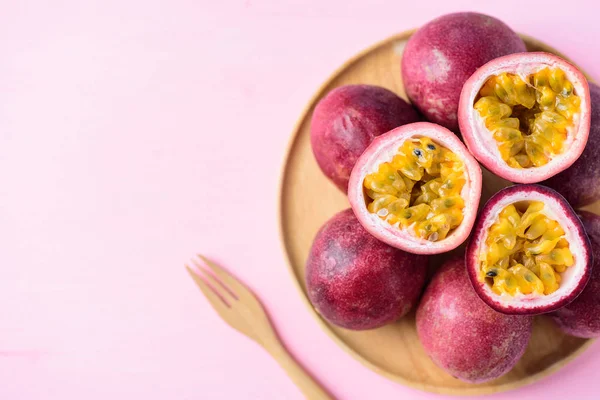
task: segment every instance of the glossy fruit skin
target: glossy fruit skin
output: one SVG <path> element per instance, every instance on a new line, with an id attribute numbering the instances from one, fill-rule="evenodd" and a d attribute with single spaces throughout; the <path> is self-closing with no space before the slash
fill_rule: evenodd
<path id="1" fill-rule="evenodd" d="M 457 114 L 460 92 L 464 83 L 475 70 L 494 58 L 514 53 L 527 51 L 523 40 L 502 21 L 487 15 L 471 12 L 461 12 L 442 16 L 421 27 L 408 41 L 403 54 L 401 69 L 406 92 L 411 101 L 428 121 L 439 124 L 458 133 Z"/>
<path id="2" fill-rule="evenodd" d="M 562 331 L 570 335 L 585 338 L 595 338 L 600 337 L 600 216 L 586 211 L 580 211 L 579 215 L 589 236 L 594 256 L 594 260 L 592 272 L 589 282 L 581 294 L 573 301 L 564 307 L 552 313 L 552 317 Z"/>
<path id="3" fill-rule="evenodd" d="M 399 127 L 376 138 L 357 161 L 352 172 L 348 188 L 348 198 L 352 208 L 359 221 L 371 235 L 391 246 L 415 254 L 440 254 L 451 250 L 462 244 L 467 238 L 475 221 L 478 206 L 481 194 L 482 182 L 482 173 L 479 165 L 456 135 L 444 127 L 427 122 L 418 122 Z M 466 205 L 463 211 L 464 217 L 461 224 L 443 240 L 432 242 L 422 238 L 416 238 L 407 232 L 399 230 L 383 221 L 369 212 L 366 206 L 363 187 L 364 178 L 369 171 L 372 163 L 379 163 L 389 160 L 379 158 L 386 155 L 389 150 L 396 151 L 401 142 L 414 136 L 423 136 L 428 137 L 458 155 L 464 163 L 468 176 L 468 186 L 463 197 Z"/>
<path id="4" fill-rule="evenodd" d="M 494 174 L 508 181 L 518 183 L 536 183 L 546 180 L 570 167 L 582 154 L 588 140 L 590 127 L 590 92 L 587 80 L 581 71 L 569 62 L 553 54 L 542 52 L 527 52 L 508 55 L 492 60 L 475 71 L 465 83 L 461 91 L 458 114 L 460 129 L 463 139 L 469 150 L 478 161 Z M 517 71 L 522 74 L 527 74 L 543 66 L 558 67 L 564 71 L 569 81 L 573 84 L 581 102 L 578 122 L 579 128 L 564 157 L 557 158 L 540 167 L 532 168 L 511 168 L 502 160 L 495 141 L 487 130 L 481 130 L 483 122 L 478 122 L 478 115 L 473 106 L 476 97 L 485 81 L 492 75 L 504 72 L 513 73 Z"/>
<path id="5" fill-rule="evenodd" d="M 324 224 L 314 239 L 306 265 L 305 279 L 309 299 L 321 316 L 331 323 L 348 329 L 359 330 L 373 329 L 395 321 L 405 315 L 416 303 L 424 285 L 428 258 L 407 253 L 393 248 L 375 239 L 359 224 L 351 210 L 348 209 L 337 214 Z"/>
<path id="6" fill-rule="evenodd" d="M 466 248 L 465 257 L 465 262 L 470 281 L 475 291 L 486 304 L 498 312 L 511 315 L 535 315 L 552 312 L 572 302 L 584 289 L 591 275 L 593 259 L 592 248 L 588 236 L 580 219 L 564 197 L 554 190 L 538 184 L 528 184 L 526 185 L 514 185 L 501 190 L 491 197 L 481 210 Z M 479 261 L 478 246 L 484 238 L 490 225 L 489 220 L 496 218 L 497 214 L 503 207 L 497 208 L 506 199 L 514 196 L 518 199 L 523 200 L 541 201 L 547 204 L 553 201 L 554 205 L 553 212 L 559 216 L 558 221 L 564 229 L 570 228 L 577 243 L 571 241 L 571 250 L 577 259 L 581 260 L 580 268 L 584 268 L 571 291 L 541 304 L 510 304 L 496 295 L 492 295 L 483 288 L 485 284 L 478 281 Z"/>
<path id="7" fill-rule="evenodd" d="M 532 329 L 532 318 L 525 316 L 510 316 L 495 311 L 486 305 L 475 293 L 468 279 L 463 258 L 454 258 L 447 261 L 436 273 L 426 289 L 416 313 L 416 323 L 418 336 L 426 352 L 435 364 L 456 378 L 466 382 L 479 383 L 494 379 L 506 373 L 516 364 L 523 354 L 528 343 Z"/>
<path id="8" fill-rule="evenodd" d="M 599 86 L 588 81 L 589 86 L 591 103 L 591 120 L 588 140 L 585 149 L 581 155 L 569 168 L 545 181 L 541 183 L 556 190 L 566 198 L 572 206 L 576 208 L 585 206 L 600 200 L 600 86 Z"/>
<path id="9" fill-rule="evenodd" d="M 333 89 L 316 105 L 311 122 L 310 134 L 313 153 L 322 172 L 341 190 L 346 192 L 350 174 L 356 161 L 374 138 L 392 129 L 405 124 L 418 121 L 420 117 L 415 109 L 411 105 L 389 90 L 378 86 L 368 85 L 347 85 Z"/>

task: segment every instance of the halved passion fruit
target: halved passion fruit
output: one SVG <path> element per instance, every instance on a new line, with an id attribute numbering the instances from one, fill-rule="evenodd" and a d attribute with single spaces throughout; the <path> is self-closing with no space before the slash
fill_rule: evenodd
<path id="1" fill-rule="evenodd" d="M 531 183 L 542 181 L 564 170 L 574 163 L 582 153 L 587 142 L 590 126 L 590 95 L 587 80 L 578 69 L 563 59 L 549 53 L 519 53 L 495 59 L 478 69 L 467 81 L 462 89 L 459 107 L 459 126 L 465 142 L 474 156 L 492 172 L 512 182 Z"/>
<path id="2" fill-rule="evenodd" d="M 538 314 L 553 311 L 571 302 L 582 292 L 591 274 L 592 256 L 590 242 L 581 222 L 571 207 L 558 192 L 540 185 L 516 185 L 501 190 L 488 201 L 480 213 L 466 251 L 466 263 L 471 283 L 480 297 L 494 310 L 508 314 Z"/>
<path id="3" fill-rule="evenodd" d="M 416 254 L 437 254 L 456 248 L 468 237 L 474 222 L 481 193 L 482 177 L 479 165 L 460 141 L 451 131 L 438 125 L 420 122 L 402 126 L 376 138 L 357 161 L 350 177 L 348 195 L 351 206 L 360 223 L 375 237 L 392 246 Z"/>

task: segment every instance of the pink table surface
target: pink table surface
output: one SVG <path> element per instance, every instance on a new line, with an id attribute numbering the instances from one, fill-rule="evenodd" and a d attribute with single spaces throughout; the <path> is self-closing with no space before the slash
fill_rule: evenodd
<path id="1" fill-rule="evenodd" d="M 261 295 L 288 347 L 339 399 L 441 398 L 401 386 L 368 370 L 337 346 L 317 324 L 297 293 L 279 243 L 277 207 L 279 173 L 292 127 L 314 90 L 346 59 L 370 44 L 447 12 L 476 9 L 500 17 L 517 30 L 542 39 L 568 54 L 594 77 L 600 77 L 598 2 L 567 1 L 568 9 L 542 1 L 394 1 L 386 0 L 192 1 L 18 1 L 1 3 L 0 27 L 0 399 L 301 399 L 300 393 L 266 352 L 222 323 L 185 273 L 182 264 L 198 250 L 224 263 Z M 600 345 L 596 345 L 559 373 L 514 393 L 493 395 L 489 399 L 593 399 L 600 375 Z"/>

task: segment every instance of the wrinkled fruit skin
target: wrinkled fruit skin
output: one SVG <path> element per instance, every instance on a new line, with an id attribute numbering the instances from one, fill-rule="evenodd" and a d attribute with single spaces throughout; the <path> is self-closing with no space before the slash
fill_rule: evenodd
<path id="1" fill-rule="evenodd" d="M 543 184 L 556 190 L 564 196 L 574 208 L 581 207 L 600 200 L 600 87 L 593 83 L 588 82 L 590 91 L 591 105 L 591 122 L 588 140 L 584 151 L 574 164 L 566 170 L 543 182 Z"/>
<path id="2" fill-rule="evenodd" d="M 600 337 L 600 216 L 582 210 L 579 215 L 589 236 L 594 256 L 594 260 L 591 278 L 582 293 L 572 302 L 552 314 L 553 319 L 564 332 L 570 335 L 585 338 L 595 338 Z"/>
<path id="3" fill-rule="evenodd" d="M 335 89 L 328 93 L 316 106 L 311 121 L 311 143 L 314 155 L 321 170 L 340 190 L 346 192 L 349 178 L 355 162 L 372 141 L 376 137 L 398 126 L 418 121 L 420 117 L 413 107 L 394 93 L 384 88 L 370 85 L 347 85 Z"/>
<path id="4" fill-rule="evenodd" d="M 426 352 L 437 365 L 456 378 L 466 382 L 479 383 L 497 378 L 509 371 L 523 355 L 531 334 L 532 326 L 532 317 L 505 315 L 492 310 L 475 293 L 468 279 L 463 258 L 455 258 L 446 262 L 436 274 L 427 288 L 417 310 L 416 320 L 418 336 Z"/>
<path id="5" fill-rule="evenodd" d="M 352 210 L 348 209 L 337 214 L 328 221 L 316 235 L 306 265 L 306 285 L 309 298 L 315 308 L 325 319 L 334 324 L 349 329 L 358 330 L 373 329 L 395 321 L 406 314 L 416 303 L 424 284 L 427 265 L 427 258 L 401 251 L 380 242 L 365 231 L 354 216 Z"/>
<path id="6" fill-rule="evenodd" d="M 412 102 L 429 121 L 442 125 L 456 132 L 458 131 L 457 113 L 462 86 L 474 71 L 490 60 L 504 55 L 526 51 L 525 45 L 521 38 L 504 23 L 490 16 L 471 12 L 449 14 L 438 18 L 421 27 L 408 41 L 402 59 L 402 75 L 406 92 Z"/>

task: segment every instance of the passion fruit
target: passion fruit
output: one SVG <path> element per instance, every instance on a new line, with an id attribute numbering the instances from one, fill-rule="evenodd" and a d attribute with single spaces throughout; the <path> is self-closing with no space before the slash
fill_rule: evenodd
<path id="1" fill-rule="evenodd" d="M 584 338 L 593 338 L 600 337 L 600 216 L 586 211 L 580 211 L 579 216 L 582 221 L 590 240 L 594 257 L 593 267 L 590 279 L 582 293 L 572 302 L 552 314 L 553 319 L 564 332 L 571 335 Z"/>
<path id="2" fill-rule="evenodd" d="M 358 330 L 373 329 L 395 321 L 408 313 L 416 303 L 424 285 L 428 258 L 407 253 L 391 247 L 377 240 L 362 227 L 350 209 L 337 214 L 324 224 L 314 239 L 306 265 L 306 285 L 309 299 L 323 318 L 336 325 L 349 329 Z"/>
<path id="3" fill-rule="evenodd" d="M 403 54 L 401 67 L 403 80 L 406 92 L 411 101 L 429 121 L 442 125 L 457 132 L 458 126 L 457 113 L 461 88 L 475 70 L 494 58 L 513 53 L 526 51 L 525 45 L 521 38 L 505 24 L 497 19 L 487 15 L 471 12 L 462 12 L 442 16 L 421 27 L 408 41 Z"/>
<path id="4" fill-rule="evenodd" d="M 482 66 L 467 80 L 460 95 L 459 116 L 460 129 L 464 140 L 471 153 L 490 171 L 507 180 L 520 183 L 535 183 L 549 178 L 568 168 L 580 157 L 587 143 L 590 126 L 590 95 L 587 81 L 583 74 L 573 65 L 557 56 L 546 53 L 519 53 L 498 58 Z"/>
<path id="5" fill-rule="evenodd" d="M 594 203 L 600 199 L 600 87 L 590 82 L 589 85 L 591 104 L 591 114 L 589 135 L 586 147 L 580 157 L 569 168 L 547 180 L 542 183 L 556 190 L 564 196 L 572 206 L 577 208 Z"/>
<path id="6" fill-rule="evenodd" d="M 323 173 L 341 190 L 346 192 L 350 173 L 357 159 L 372 141 L 375 137 L 401 125 L 418 121 L 419 117 L 415 109 L 409 104 L 394 93 L 382 87 L 370 85 L 345 85 L 332 90 L 316 105 L 312 118 L 310 132 L 312 149 L 317 162 Z"/>
<path id="7" fill-rule="evenodd" d="M 482 300 L 495 310 L 508 314 L 541 314 L 559 309 L 575 299 L 583 290 L 591 274 L 592 253 L 589 240 L 581 222 L 569 204 L 558 192 L 540 185 L 529 184 L 511 186 L 496 193 L 485 205 L 480 213 L 466 250 L 466 265 L 473 287 Z"/>
<path id="8" fill-rule="evenodd" d="M 425 292 L 416 313 L 416 325 L 419 338 L 426 352 L 435 364 L 460 380 L 472 383 L 480 383 L 497 378 L 509 371 L 516 364 L 523 354 L 528 343 L 532 329 L 532 318 L 527 316 L 511 316 L 494 311 L 478 298 L 468 279 L 463 258 L 455 258 L 448 261 L 437 271 Z"/>
<path id="9" fill-rule="evenodd" d="M 465 241 L 474 223 L 482 188 L 482 173 L 478 164 L 462 143 L 451 131 L 436 124 L 421 122 L 402 126 L 376 138 L 357 161 L 350 178 L 348 197 L 353 210 L 358 220 L 367 231 L 380 240 L 394 247 L 416 254 L 435 254 L 445 252 L 455 248 Z"/>

